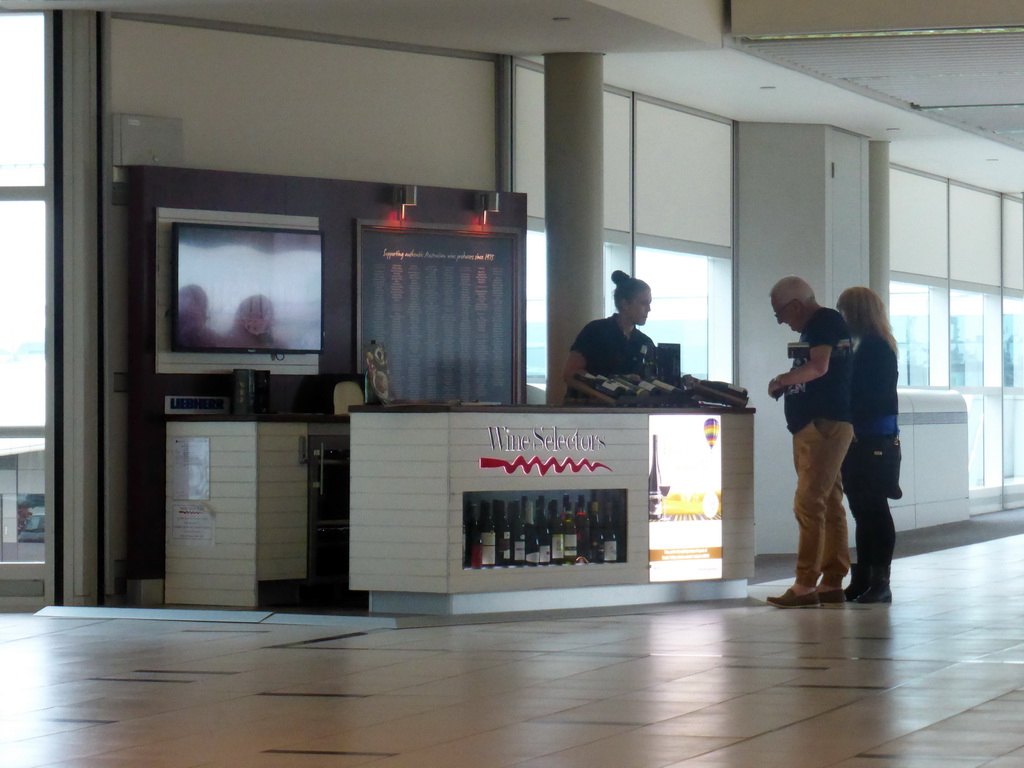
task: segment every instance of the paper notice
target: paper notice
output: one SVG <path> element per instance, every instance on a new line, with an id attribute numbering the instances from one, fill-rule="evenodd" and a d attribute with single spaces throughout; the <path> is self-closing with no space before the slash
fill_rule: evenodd
<path id="1" fill-rule="evenodd" d="M 174 438 L 172 460 L 172 498 L 176 500 L 208 500 L 210 496 L 210 439 L 206 437 Z"/>
<path id="2" fill-rule="evenodd" d="M 213 546 L 215 542 L 214 514 L 203 504 L 177 504 L 171 510 L 172 518 L 171 523 L 170 542 L 191 546 Z"/>

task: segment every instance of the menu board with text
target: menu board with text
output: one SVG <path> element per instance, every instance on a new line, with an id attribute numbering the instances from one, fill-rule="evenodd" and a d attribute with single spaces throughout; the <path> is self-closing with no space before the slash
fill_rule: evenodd
<path id="1" fill-rule="evenodd" d="M 382 344 L 387 353 L 392 397 L 402 400 L 514 403 L 521 358 L 517 303 L 521 300 L 518 233 L 502 231 L 473 232 L 445 229 L 405 228 L 363 224 L 359 228 L 359 345 Z"/>

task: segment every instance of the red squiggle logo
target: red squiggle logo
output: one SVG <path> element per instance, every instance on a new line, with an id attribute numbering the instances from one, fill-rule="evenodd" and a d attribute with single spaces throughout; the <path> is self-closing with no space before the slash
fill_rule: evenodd
<path id="1" fill-rule="evenodd" d="M 479 461 L 480 468 L 500 468 L 507 474 L 511 474 L 521 467 L 525 474 L 530 474 L 533 468 L 537 468 L 542 476 L 553 470 L 560 475 L 568 468 L 573 473 L 579 473 L 582 469 L 592 472 L 598 469 L 606 469 L 611 471 L 610 467 L 598 462 L 592 462 L 586 459 L 577 462 L 570 458 L 560 461 L 552 457 L 542 461 L 536 456 L 526 460 L 521 456 L 517 456 L 515 460 L 511 462 L 495 458 L 481 457 Z"/>

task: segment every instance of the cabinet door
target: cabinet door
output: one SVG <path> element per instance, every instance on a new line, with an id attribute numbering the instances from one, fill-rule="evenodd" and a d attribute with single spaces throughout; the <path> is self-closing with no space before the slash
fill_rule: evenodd
<path id="1" fill-rule="evenodd" d="M 309 524 L 309 579 L 313 582 L 328 582 L 336 584 L 347 584 L 348 578 L 350 529 L 349 518 L 349 439 L 347 435 L 310 435 L 309 439 L 310 475 Z"/>

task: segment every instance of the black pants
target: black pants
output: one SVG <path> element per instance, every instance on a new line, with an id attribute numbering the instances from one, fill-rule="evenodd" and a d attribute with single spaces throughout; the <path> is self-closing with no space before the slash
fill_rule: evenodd
<path id="1" fill-rule="evenodd" d="M 863 441 L 855 441 L 850 447 L 842 467 L 842 474 L 844 489 L 855 524 L 855 538 L 858 566 L 890 566 L 893 556 L 896 534 L 886 492 L 887 488 L 878 475 L 878 468 L 874 465 L 872 453 Z"/>

